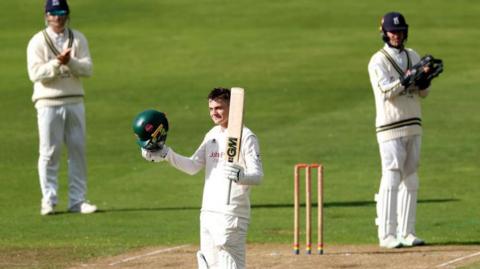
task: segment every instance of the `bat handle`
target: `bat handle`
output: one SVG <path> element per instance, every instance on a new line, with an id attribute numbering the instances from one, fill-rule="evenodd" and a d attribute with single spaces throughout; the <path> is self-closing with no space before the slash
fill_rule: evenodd
<path id="1" fill-rule="evenodd" d="M 226 204 L 229 205 L 230 205 L 231 193 L 232 184 L 232 180 L 230 180 L 228 190 L 227 199 Z"/>

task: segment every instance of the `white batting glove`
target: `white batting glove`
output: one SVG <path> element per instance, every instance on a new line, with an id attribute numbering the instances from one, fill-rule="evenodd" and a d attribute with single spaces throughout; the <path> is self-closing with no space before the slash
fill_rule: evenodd
<path id="1" fill-rule="evenodd" d="M 225 162 L 224 169 L 225 177 L 229 180 L 231 180 L 237 183 L 243 179 L 244 177 L 244 170 L 242 166 L 233 163 L 227 162 L 226 164 Z"/>
<path id="2" fill-rule="evenodd" d="M 165 145 L 163 145 L 163 146 L 160 150 L 154 151 L 150 151 L 143 148 L 141 148 L 142 157 L 146 160 L 148 161 L 155 162 L 160 162 L 164 161 L 166 156 L 167 156 L 169 149 L 169 147 Z"/>

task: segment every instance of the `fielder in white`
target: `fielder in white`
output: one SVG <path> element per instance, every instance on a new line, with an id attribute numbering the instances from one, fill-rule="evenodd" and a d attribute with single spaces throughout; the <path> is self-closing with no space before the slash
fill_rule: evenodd
<path id="1" fill-rule="evenodd" d="M 27 61 L 29 78 L 35 84 L 32 98 L 37 112 L 39 135 L 39 150 L 38 171 L 42 194 L 41 207 L 41 215 L 53 214 L 58 201 L 57 195 L 58 185 L 57 176 L 59 167 L 62 145 L 66 144 L 68 151 L 69 204 L 67 209 L 71 212 L 79 212 L 85 214 L 96 212 L 97 207 L 86 202 L 87 181 L 85 149 L 85 113 L 83 101 L 84 91 L 80 77 L 89 77 L 92 72 L 92 62 L 86 38 L 79 32 L 65 27 L 69 20 L 69 8 L 66 0 L 47 0 L 45 7 L 45 21 L 48 28 L 39 32 L 32 37 L 27 47 Z"/>
<path id="2" fill-rule="evenodd" d="M 426 97 L 429 92 L 429 85 L 403 85 L 401 78 L 413 64 L 419 63 L 420 57 L 414 50 L 404 47 L 408 34 L 408 26 L 402 14 L 395 12 L 389 12 L 382 19 L 382 37 L 385 43 L 384 47 L 372 56 L 368 66 L 369 75 L 375 98 L 376 110 L 376 129 L 380 152 L 382 167 L 382 176 L 379 191 L 376 196 L 378 235 L 381 247 L 392 248 L 407 246 L 423 245 L 424 241 L 416 236 L 415 226 L 417 199 L 417 192 L 419 185 L 417 170 L 419 163 L 422 131 L 421 122 L 421 108 L 420 99 Z"/>
<path id="3" fill-rule="evenodd" d="M 200 250 L 197 254 L 199 268 L 243 269 L 246 265 L 245 254 L 247 231 L 250 219 L 250 203 L 249 198 L 251 186 L 260 184 L 263 176 L 263 170 L 257 137 L 248 128 L 244 127 L 241 143 L 240 165 L 231 164 L 225 161 L 226 139 L 226 134 L 228 123 L 230 89 L 216 88 L 208 95 L 208 104 L 211 118 L 216 125 L 206 134 L 201 144 L 191 157 L 185 157 L 176 153 L 170 148 L 165 145 L 161 150 L 152 152 L 142 149 L 142 156 L 149 161 L 159 162 L 165 160 L 174 167 L 184 172 L 192 175 L 197 173 L 205 167 L 205 181 L 200 219 L 200 233 L 201 245 Z M 233 180 L 230 205 L 226 204 L 230 179 Z"/>

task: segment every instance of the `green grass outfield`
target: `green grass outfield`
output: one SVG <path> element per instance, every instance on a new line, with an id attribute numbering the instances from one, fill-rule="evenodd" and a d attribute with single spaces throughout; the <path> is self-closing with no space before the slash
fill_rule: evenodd
<path id="1" fill-rule="evenodd" d="M 421 162 L 417 233 L 432 244 L 480 244 L 479 192 L 480 130 L 478 43 L 480 39 L 480 3 L 474 0 L 444 1 L 319 1 L 295 0 L 264 1 L 120 0 L 112 1 L 70 0 L 72 25 L 87 35 L 94 63 L 94 77 L 85 80 L 88 137 L 89 199 L 100 207 L 102 213 L 85 216 L 70 214 L 41 217 L 39 213 L 40 193 L 36 169 L 38 146 L 36 113 L 30 100 L 32 89 L 26 70 L 26 46 L 31 36 L 43 27 L 43 0 L 0 1 L 1 114 L 0 129 L 0 255 L 19 255 L 34 268 L 62 268 L 71 263 L 97 256 L 117 254 L 136 247 L 198 243 L 198 220 L 204 174 L 189 177 L 165 164 L 155 165 L 142 160 L 131 129 L 131 120 L 139 112 L 149 107 L 167 112 L 171 125 L 167 143 L 179 153 L 190 156 L 212 125 L 208 115 L 206 95 L 215 86 L 241 86 L 246 88 L 246 124 L 259 136 L 265 173 L 264 184 L 252 190 L 252 218 L 248 241 L 258 243 L 284 243 L 289 247 L 292 235 L 292 181 L 293 165 L 298 162 L 322 162 L 325 166 L 325 244 L 376 244 L 374 195 L 379 185 L 380 167 L 374 128 L 374 103 L 367 72 L 367 64 L 372 54 L 382 46 L 378 31 L 380 16 L 389 11 L 402 11 L 411 27 L 408 44 L 422 54 L 429 53 L 444 60 L 445 72 L 433 84 L 431 94 L 423 103 L 424 136 Z M 59 210 L 66 210 L 66 163 L 64 157 L 60 175 L 61 188 Z"/>

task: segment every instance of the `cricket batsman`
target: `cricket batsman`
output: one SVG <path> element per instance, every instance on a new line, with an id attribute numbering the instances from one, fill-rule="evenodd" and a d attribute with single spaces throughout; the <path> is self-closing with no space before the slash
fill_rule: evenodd
<path id="1" fill-rule="evenodd" d="M 254 133 L 244 125 L 242 132 L 239 163 L 231 163 L 226 161 L 227 135 L 229 116 L 230 90 L 225 88 L 215 88 L 208 94 L 208 105 L 211 119 L 215 125 L 205 136 L 197 150 L 188 158 L 175 152 L 165 144 L 166 136 L 168 129 L 168 121 L 163 113 L 150 110 L 140 113 L 134 121 L 133 128 L 138 138 L 143 158 L 152 162 L 159 162 L 166 161 L 175 168 L 193 176 L 205 167 L 205 179 L 200 217 L 200 237 L 201 245 L 197 255 L 199 269 L 212 269 L 216 268 L 241 269 L 246 268 L 246 244 L 247 232 L 250 220 L 250 194 L 251 186 L 260 184 L 263 177 L 263 171 L 258 140 Z M 230 181 L 234 181 L 231 187 L 230 203 L 226 203 Z"/>

